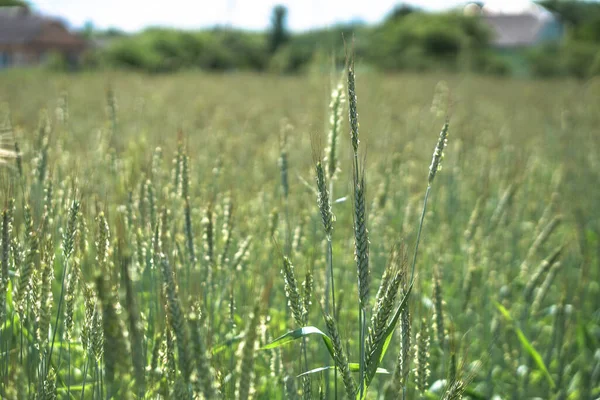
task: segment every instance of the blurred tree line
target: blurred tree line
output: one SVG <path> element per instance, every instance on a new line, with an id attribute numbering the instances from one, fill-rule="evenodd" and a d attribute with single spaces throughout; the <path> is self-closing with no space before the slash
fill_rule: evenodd
<path id="1" fill-rule="evenodd" d="M 574 76 L 580 78 L 600 75 L 600 3 L 588 1 L 544 0 L 538 3 L 556 14 L 566 27 L 566 36 L 562 43 L 543 46 L 532 50 L 528 55 L 532 74 L 538 76 L 550 77 L 557 76 Z"/>
<path id="2" fill-rule="evenodd" d="M 342 24 L 329 28 L 293 34 L 286 27 L 287 9 L 283 6 L 276 6 L 273 10 L 270 29 L 266 32 L 253 32 L 224 27 L 200 31 L 185 31 L 152 27 L 134 35 L 126 35 L 117 31 L 97 32 L 88 26 L 83 33 L 97 44 L 96 50 L 87 55 L 84 63 L 86 67 L 104 66 L 135 69 L 155 73 L 167 72 L 195 68 L 214 71 L 249 70 L 282 73 L 299 73 L 311 68 L 330 68 L 332 55 L 341 64 L 344 60 L 344 40 L 349 41 L 355 38 L 355 53 L 362 63 L 384 71 L 410 70 L 415 71 L 446 70 L 498 74 L 512 74 L 515 66 L 508 58 L 516 56 L 526 65 L 527 73 L 536 76 L 556 76 L 569 75 L 583 78 L 600 73 L 600 4 L 580 1 L 544 0 L 539 3 L 557 14 L 566 26 L 566 36 L 561 43 L 517 50 L 508 57 L 490 46 L 491 33 L 479 19 L 456 13 L 432 14 L 401 4 L 378 25 L 367 25 L 359 23 Z"/>
<path id="3" fill-rule="evenodd" d="M 0 7 L 16 7 L 14 6 L 29 8 L 29 4 L 25 1 L 21 0 L 0 0 Z"/>

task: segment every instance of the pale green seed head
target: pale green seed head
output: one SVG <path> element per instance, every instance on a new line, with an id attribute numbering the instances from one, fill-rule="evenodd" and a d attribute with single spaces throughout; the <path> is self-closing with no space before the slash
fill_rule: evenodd
<path id="1" fill-rule="evenodd" d="M 444 155 L 444 150 L 447 145 L 447 140 L 449 124 L 450 123 L 446 122 L 443 127 L 439 138 L 433 154 L 432 161 L 429 170 L 428 184 L 431 185 L 434 179 L 436 174 L 441 168 L 441 163 L 443 159 Z"/>

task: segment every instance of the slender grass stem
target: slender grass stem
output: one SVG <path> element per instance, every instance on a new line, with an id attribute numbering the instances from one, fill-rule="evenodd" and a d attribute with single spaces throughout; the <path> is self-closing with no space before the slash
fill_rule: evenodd
<path id="1" fill-rule="evenodd" d="M 360 381 L 359 385 L 360 397 L 362 400 L 364 393 L 365 389 L 364 384 L 365 380 L 366 358 L 365 350 L 366 330 L 366 311 L 364 307 L 360 307 L 359 313 L 360 339 L 360 372 L 359 370 Z"/>
<path id="2" fill-rule="evenodd" d="M 23 340 L 23 322 L 21 316 L 19 316 L 20 330 L 20 361 L 21 365 L 23 362 L 23 345 L 24 347 Z"/>
<path id="3" fill-rule="evenodd" d="M 330 276 L 331 285 L 330 283 L 332 306 L 333 319 L 337 322 L 337 310 L 335 298 L 335 290 L 333 270 L 332 253 L 332 241 L 330 236 L 327 240 L 327 263 Z M 334 398 L 337 399 L 337 368 L 334 368 Z"/>
<path id="4" fill-rule="evenodd" d="M 303 338 L 302 353 L 303 351 L 304 365 L 305 371 L 308 371 L 307 351 L 307 346 L 306 337 Z"/>
<path id="5" fill-rule="evenodd" d="M 333 282 L 332 248 L 332 244 L 331 237 L 327 237 L 327 248 L 326 259 L 327 267 L 325 287 L 325 308 L 326 312 L 330 312 L 329 307 L 329 298 L 331 295 L 332 303 L 332 313 L 335 320 L 337 320 L 335 300 L 335 292 Z M 330 376 L 328 372 L 325 375 L 325 385 L 326 397 L 330 399 Z M 334 385 L 335 397 L 337 400 L 337 368 L 334 368 Z M 329 192 L 332 199 L 334 198 L 333 192 L 334 186 L 332 178 L 329 183 Z M 329 361 L 327 356 L 325 354 L 325 364 Z"/>
<path id="6" fill-rule="evenodd" d="M 337 310 L 335 298 L 335 287 L 333 270 L 332 255 L 332 243 L 331 238 L 328 238 L 327 247 L 327 262 L 329 274 L 331 282 L 330 287 L 331 291 L 332 309 L 332 314 L 337 323 L 338 314 L 337 316 Z"/>
<path id="7" fill-rule="evenodd" d="M 67 398 L 70 398 L 70 394 L 71 374 L 71 342 L 69 339 L 68 346 L 68 367 L 67 365 L 68 371 L 67 391 Z"/>
<path id="8" fill-rule="evenodd" d="M 55 322 L 52 335 L 52 339 L 48 356 L 48 366 L 51 360 L 55 341 L 57 330 L 58 332 L 58 326 L 64 294 L 66 276 L 68 272 L 68 264 L 69 258 L 65 259 L 64 267 L 62 273 L 61 292 L 60 290 L 59 300 Z M 46 375 L 48 371 L 44 371 L 44 375 Z"/>
<path id="9" fill-rule="evenodd" d="M 97 363 L 98 372 L 100 381 L 100 399 L 104 398 L 103 397 L 104 392 L 103 381 L 103 373 L 101 367 L 100 369 Z M 109 394 L 107 390 L 107 400 L 109 399 Z"/>
<path id="10" fill-rule="evenodd" d="M 87 378 L 87 372 L 90 361 L 89 355 L 86 355 L 86 358 L 84 366 L 83 377 L 82 387 L 81 394 L 81 400 L 84 400 L 85 389 Z"/>
<path id="11" fill-rule="evenodd" d="M 97 384 L 98 380 L 98 369 L 97 360 L 94 360 L 93 370 L 94 369 L 93 375 L 92 394 L 92 399 L 96 398 L 97 388 L 99 385 Z"/>
<path id="12" fill-rule="evenodd" d="M 431 185 L 428 185 L 427 188 L 424 199 L 422 212 L 420 218 L 420 220 L 418 228 L 416 241 L 414 253 L 411 268 L 411 276 L 410 280 L 411 286 L 414 281 L 414 276 L 417 257 L 420 240 L 424 219 L 426 212 L 427 203 L 431 188 Z"/>

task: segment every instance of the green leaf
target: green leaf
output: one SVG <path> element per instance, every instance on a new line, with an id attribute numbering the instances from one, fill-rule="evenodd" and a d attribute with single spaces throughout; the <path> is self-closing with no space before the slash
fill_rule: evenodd
<path id="1" fill-rule="evenodd" d="M 6 295 L 6 305 L 7 309 L 6 313 L 9 314 L 9 312 L 14 310 L 13 297 L 12 292 L 13 294 L 13 285 L 11 281 L 9 279 Z"/>
<path id="2" fill-rule="evenodd" d="M 358 363 L 349 363 L 349 368 L 351 372 L 358 372 L 360 371 L 360 367 Z M 376 370 L 376 374 L 391 374 L 387 369 L 383 368 L 377 368 Z"/>
<path id="3" fill-rule="evenodd" d="M 555 388 L 555 383 L 548 370 L 541 356 L 526 337 L 520 328 L 515 324 L 513 319 L 509 311 L 505 307 L 500 304 L 496 302 L 495 304 L 497 308 L 507 321 L 512 323 L 512 328 L 515 332 L 520 342 L 523 347 L 532 358 L 538 367 L 542 372 L 550 384 L 552 388 Z"/>
<path id="4" fill-rule="evenodd" d="M 488 398 L 483 395 L 468 387 L 466 388 L 465 389 L 464 394 L 467 395 L 473 399 L 478 400 L 485 400 Z"/>
<path id="5" fill-rule="evenodd" d="M 67 392 L 67 390 L 68 390 L 75 392 L 80 391 L 83 389 L 83 385 L 71 385 L 69 390 L 68 386 L 57 387 L 57 391 L 60 392 Z"/>
<path id="6" fill-rule="evenodd" d="M 289 332 L 274 340 L 274 341 L 261 348 L 264 350 L 276 348 L 293 341 L 310 335 L 316 334 L 321 336 L 332 358 L 334 357 L 334 353 L 333 344 L 331 340 L 327 335 L 317 328 L 313 326 L 306 326 Z"/>
<path id="7" fill-rule="evenodd" d="M 590 333 L 584 322 L 583 321 L 578 324 L 577 333 L 577 338 L 580 349 L 580 351 L 584 352 L 587 350 L 588 354 L 593 354 L 598 347 L 598 345 L 595 341 L 593 337 Z"/>
<path id="8" fill-rule="evenodd" d="M 218 345 L 213 348 L 212 353 L 214 355 L 219 353 L 230 347 L 231 345 L 240 341 L 244 338 L 245 334 L 241 333 L 233 337 Z"/>
<path id="9" fill-rule="evenodd" d="M 500 304 L 496 302 L 495 304 L 497 308 L 499 311 L 508 322 L 513 322 L 512 316 L 511 316 L 509 312 L 505 307 Z"/>
<path id="10" fill-rule="evenodd" d="M 334 368 L 334 366 L 326 366 L 324 367 L 319 367 L 305 372 L 301 374 L 297 375 L 297 378 L 304 376 L 321 372 L 329 370 Z"/>
<path id="11" fill-rule="evenodd" d="M 3 331 L 8 332 L 12 331 L 12 335 L 18 336 L 22 333 L 24 338 L 30 343 L 34 343 L 34 335 L 29 331 L 27 327 L 23 326 L 20 320 L 20 318 L 16 312 L 13 316 L 13 319 L 7 319 L 4 324 Z"/>
<path id="12" fill-rule="evenodd" d="M 335 368 L 335 366 L 324 366 L 326 367 L 321 367 L 310 370 L 303 373 L 299 375 L 297 375 L 297 378 L 307 375 L 321 372 Z M 348 365 L 351 372 L 358 372 L 360 371 L 360 367 L 358 363 L 349 363 Z M 389 371 L 383 368 L 377 368 L 376 373 L 379 374 L 391 374 Z"/>

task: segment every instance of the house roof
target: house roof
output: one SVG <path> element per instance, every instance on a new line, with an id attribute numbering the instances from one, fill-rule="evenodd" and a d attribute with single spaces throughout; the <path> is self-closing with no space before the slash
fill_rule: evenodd
<path id="1" fill-rule="evenodd" d="M 547 21 L 546 19 L 541 19 L 531 14 L 498 14 L 496 15 L 484 15 L 483 18 L 492 31 L 493 35 L 493 42 L 496 46 L 503 47 L 512 47 L 532 45 L 536 43 Z"/>
<path id="2" fill-rule="evenodd" d="M 32 14 L 20 7 L 2 7 L 0 10 L 0 44 L 11 44 L 24 43 L 34 39 L 41 32 L 44 22 L 49 21 L 41 16 Z"/>
<path id="3" fill-rule="evenodd" d="M 535 45 L 543 40 L 552 39 L 556 39 L 561 30 L 557 19 L 550 11 L 539 5 L 529 0 L 515 0 L 509 2 L 505 0 L 489 0 L 484 5 L 480 12 L 483 20 L 491 30 L 493 35 L 493 44 L 498 47 L 515 47 Z"/>
<path id="4" fill-rule="evenodd" d="M 550 20 L 553 16 L 552 13 L 547 9 L 532 1 L 526 0 L 513 0 L 509 1 L 503 0 L 489 0 L 484 3 L 482 10 L 484 15 L 521 15 L 526 14 L 534 16 L 539 19 L 549 18 Z"/>
<path id="5" fill-rule="evenodd" d="M 11 45 L 28 43 L 34 41 L 42 42 L 53 41 L 53 39 L 43 37 L 44 29 L 49 26 L 57 25 L 64 29 L 64 25 L 59 20 L 35 14 L 23 7 L 0 7 L 0 45 Z M 79 43 L 81 40 L 75 36 L 71 37 L 66 36 L 61 39 L 62 43 L 66 40 L 72 44 Z"/>

